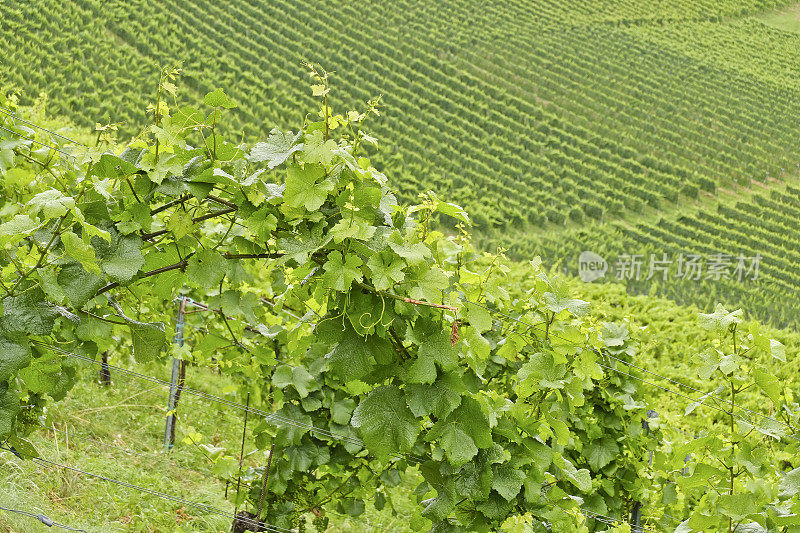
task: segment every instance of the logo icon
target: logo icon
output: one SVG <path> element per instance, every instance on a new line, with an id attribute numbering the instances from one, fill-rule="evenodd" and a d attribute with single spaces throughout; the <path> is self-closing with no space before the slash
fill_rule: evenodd
<path id="1" fill-rule="evenodd" d="M 583 251 L 579 257 L 579 276 L 582 281 L 587 282 L 591 282 L 604 277 L 608 270 L 608 263 L 602 256 L 590 251 Z"/>

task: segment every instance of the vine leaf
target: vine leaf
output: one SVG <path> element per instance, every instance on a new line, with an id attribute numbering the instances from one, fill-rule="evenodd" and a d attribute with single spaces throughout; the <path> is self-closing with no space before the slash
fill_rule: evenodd
<path id="1" fill-rule="evenodd" d="M 451 464 L 458 467 L 463 465 L 470 460 L 478 453 L 478 449 L 491 447 L 493 443 L 489 422 L 477 401 L 468 397 L 464 397 L 460 406 L 453 411 L 446 419 L 440 420 L 429 430 L 427 437 L 427 441 L 438 440 L 445 452 Z"/>
<path id="2" fill-rule="evenodd" d="M 144 264 L 145 260 L 141 252 L 141 239 L 136 236 L 121 236 L 117 234 L 113 237 L 111 247 L 105 246 L 99 238 L 93 238 L 92 241 L 96 251 L 100 249 L 100 268 L 109 278 L 119 283 L 126 283 L 132 280 Z"/>
<path id="3" fill-rule="evenodd" d="M 405 259 L 411 264 L 420 263 L 431 255 L 429 248 L 423 243 L 409 243 L 403 239 L 399 232 L 394 232 L 389 239 L 389 246 L 396 254 Z"/>
<path id="4" fill-rule="evenodd" d="M 299 132 L 295 135 L 292 131 L 282 132 L 279 128 L 274 128 L 271 132 L 266 142 L 260 142 L 255 144 L 251 150 L 248 159 L 252 162 L 260 162 L 267 161 L 267 166 L 271 169 L 283 164 L 293 153 L 303 149 L 303 144 L 295 144 L 301 135 Z"/>
<path id="5" fill-rule="evenodd" d="M 75 202 L 73 198 L 65 195 L 61 192 L 54 189 L 49 189 L 38 194 L 29 200 L 28 204 L 31 209 L 30 214 L 34 215 L 41 212 L 45 219 L 50 219 L 62 216 L 75 207 Z"/>
<path id="6" fill-rule="evenodd" d="M 0 334 L 0 366 L 0 382 L 7 382 L 14 373 L 30 364 L 31 358 L 31 350 L 26 338 L 24 335 Z"/>
<path id="7" fill-rule="evenodd" d="M 20 240 L 35 229 L 38 225 L 31 217 L 26 214 L 20 214 L 14 216 L 12 219 L 0 224 L 0 236 L 5 236 L 12 237 L 16 240 Z"/>
<path id="8" fill-rule="evenodd" d="M 378 254 L 371 255 L 366 265 L 370 270 L 374 286 L 378 290 L 387 290 L 395 283 L 402 282 L 405 276 L 403 271 L 404 265 L 404 261 L 392 253 L 384 251 Z"/>
<path id="9" fill-rule="evenodd" d="M 779 379 L 773 375 L 759 368 L 755 368 L 753 376 L 755 382 L 773 403 L 777 405 L 780 404 L 781 388 L 781 383 Z"/>
<path id="10" fill-rule="evenodd" d="M 295 164 L 290 166 L 287 173 L 284 197 L 287 204 L 291 207 L 299 208 L 303 207 L 309 211 L 317 211 L 325 201 L 329 192 L 335 188 L 332 180 L 324 179 L 325 172 L 323 168 L 317 165 L 308 165 L 302 166 Z"/>
<path id="11" fill-rule="evenodd" d="M 348 326 L 341 339 L 326 356 L 332 372 L 341 378 L 345 382 L 358 380 L 371 372 L 376 365 L 370 340 L 364 340 L 353 328 Z"/>
<path id="12" fill-rule="evenodd" d="M 461 404 L 462 397 L 461 393 L 465 388 L 456 375 L 447 374 L 434 384 L 408 384 L 405 389 L 407 404 L 416 417 L 421 417 L 432 414 L 439 419 L 443 419 Z"/>
<path id="13" fill-rule="evenodd" d="M 211 250 L 202 250 L 188 260 L 186 274 L 190 281 L 202 288 L 211 288 L 216 287 L 223 278 L 225 274 L 226 266 L 226 261 L 221 255 Z"/>
<path id="14" fill-rule="evenodd" d="M 433 267 L 425 268 L 423 272 L 415 279 L 416 285 L 411 287 L 409 294 L 411 298 L 424 301 L 435 302 L 441 300 L 443 291 L 447 289 L 450 283 L 447 274 L 440 268 L 435 266 Z"/>
<path id="15" fill-rule="evenodd" d="M 179 240 L 193 231 L 194 223 L 191 216 L 184 209 L 177 209 L 170 217 L 167 222 L 166 227 L 175 235 L 175 240 Z"/>
<path id="16" fill-rule="evenodd" d="M 791 498 L 800 492 L 800 468 L 795 468 L 785 474 L 779 485 L 780 493 L 780 498 Z"/>
<path id="17" fill-rule="evenodd" d="M 4 382 L 0 382 L 0 438 L 11 433 L 13 423 L 20 409 L 20 404 L 18 395 L 16 391 L 9 388 L 8 384 Z"/>
<path id="18" fill-rule="evenodd" d="M 206 94 L 204 98 L 204 103 L 211 107 L 221 107 L 229 109 L 236 107 L 236 106 L 224 92 L 221 88 L 218 88 Z"/>
<path id="19" fill-rule="evenodd" d="M 2 323 L 5 330 L 12 332 L 22 332 L 37 335 L 46 335 L 51 332 L 58 313 L 54 307 L 45 300 L 44 292 L 37 287 L 28 290 L 16 296 L 9 296 L 3 299 L 4 314 Z"/>
<path id="20" fill-rule="evenodd" d="M 743 311 L 739 309 L 732 312 L 728 312 L 723 305 L 718 303 L 713 313 L 699 313 L 699 325 L 705 329 L 712 330 L 724 330 L 733 324 L 737 324 L 742 322 Z"/>
<path id="21" fill-rule="evenodd" d="M 68 391 L 71 385 L 71 378 L 74 373 L 74 369 L 69 367 L 62 368 L 61 358 L 56 355 L 48 352 L 47 354 L 33 359 L 30 365 L 20 371 L 19 376 L 24 382 L 26 387 L 31 391 L 37 393 L 45 393 L 57 400 L 62 399 Z"/>
<path id="22" fill-rule="evenodd" d="M 404 453 L 409 451 L 415 442 L 419 428 L 417 421 L 405 402 L 401 391 L 398 387 L 391 385 L 386 385 L 375 389 L 357 406 L 353 413 L 351 424 L 354 428 L 358 428 L 366 446 L 379 460 L 385 462 L 392 453 Z"/>
<path id="23" fill-rule="evenodd" d="M 98 266 L 94 248 L 89 244 L 85 243 L 81 238 L 71 231 L 65 231 L 60 237 L 66 253 L 77 261 L 88 271 L 99 276 L 101 274 L 100 267 Z"/>
<path id="24" fill-rule="evenodd" d="M 302 265 L 308 261 L 310 255 L 317 251 L 328 243 L 333 238 L 329 234 L 323 233 L 323 229 L 321 225 L 316 225 L 309 229 L 302 228 L 290 238 L 278 238 L 278 244 L 284 253 L 284 259 L 287 260 L 291 259 Z"/>
<path id="25" fill-rule="evenodd" d="M 592 441 L 587 447 L 585 454 L 590 466 L 594 471 L 598 471 L 610 463 L 613 459 L 617 457 L 619 453 L 619 448 L 617 444 L 613 439 L 607 438 Z"/>
<path id="26" fill-rule="evenodd" d="M 523 485 L 525 478 L 525 474 L 520 470 L 507 463 L 497 465 L 493 465 L 493 471 L 492 488 L 498 492 L 502 497 L 509 501 L 515 499 Z"/>
<path id="27" fill-rule="evenodd" d="M 136 173 L 140 170 L 132 163 L 112 154 L 103 154 L 97 162 L 91 167 L 90 174 L 101 178 L 123 178 Z"/>
<path id="28" fill-rule="evenodd" d="M 357 255 L 348 255 L 345 259 L 340 251 L 333 251 L 328 256 L 328 260 L 324 265 L 325 274 L 324 275 L 325 282 L 328 287 L 339 292 L 345 292 L 349 291 L 353 281 L 360 281 L 364 278 L 360 268 L 363 262 Z"/>
<path id="29" fill-rule="evenodd" d="M 333 160 L 334 152 L 337 148 L 336 142 L 331 139 L 325 141 L 323 131 L 317 130 L 306 135 L 305 143 L 303 149 L 303 160 L 307 163 L 321 163 L 322 165 L 329 166 Z"/>
<path id="30" fill-rule="evenodd" d="M 492 327 L 492 318 L 488 311 L 482 306 L 471 303 L 468 303 L 466 307 L 465 316 L 466 320 L 481 334 L 491 329 Z"/>
<path id="31" fill-rule="evenodd" d="M 137 362 L 146 362 L 156 359 L 159 354 L 166 344 L 165 332 L 164 325 L 160 323 L 146 323 L 136 322 L 130 324 L 134 354 Z"/>
<path id="32" fill-rule="evenodd" d="M 281 365 L 276 369 L 271 382 L 278 388 L 283 389 L 290 385 L 293 386 L 301 398 L 308 396 L 309 392 L 318 389 L 319 385 L 313 376 L 302 366 L 292 367 L 288 365 Z"/>

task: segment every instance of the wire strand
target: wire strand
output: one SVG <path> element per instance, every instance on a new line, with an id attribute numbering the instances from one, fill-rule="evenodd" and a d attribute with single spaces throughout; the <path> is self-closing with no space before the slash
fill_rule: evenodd
<path id="1" fill-rule="evenodd" d="M 36 128 L 44 131 L 50 134 L 65 140 L 71 143 L 81 146 L 86 147 L 87 145 L 58 133 L 51 130 L 35 123 L 31 122 L 16 115 L 10 111 L 0 106 L 0 113 L 2 113 L 13 118 L 14 119 Z"/>
<path id="2" fill-rule="evenodd" d="M 57 527 L 69 531 L 88 533 L 85 529 L 74 528 L 58 522 L 54 521 L 42 513 L 36 514 L 27 511 L 8 508 L 0 506 L 0 511 L 4 511 L 17 514 L 22 515 L 36 519 L 48 527 Z"/>
<path id="3" fill-rule="evenodd" d="M 47 148 L 60 153 L 68 157 L 74 158 L 74 156 L 57 148 L 50 145 L 29 137 L 25 136 L 20 133 L 4 127 L 0 125 L 0 129 L 22 138 L 29 141 L 43 146 Z"/>

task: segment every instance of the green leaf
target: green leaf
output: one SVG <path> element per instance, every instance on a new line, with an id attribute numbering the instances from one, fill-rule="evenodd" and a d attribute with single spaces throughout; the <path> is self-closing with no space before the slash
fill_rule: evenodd
<path id="1" fill-rule="evenodd" d="M 723 305 L 718 303 L 714 312 L 709 314 L 703 313 L 699 313 L 699 325 L 705 329 L 712 330 L 723 330 L 728 328 L 733 324 L 738 324 L 742 322 L 743 313 L 741 309 L 732 312 L 728 312 Z"/>
<path id="2" fill-rule="evenodd" d="M 601 331 L 602 332 L 604 345 L 608 347 L 619 347 L 623 346 L 629 337 L 629 332 L 627 324 L 623 322 L 618 324 L 614 323 L 604 322 Z"/>
<path id="3" fill-rule="evenodd" d="M 543 292 L 543 300 L 547 309 L 557 314 L 566 310 L 575 316 L 581 317 L 587 314 L 589 310 L 589 303 L 583 300 L 570 298 L 569 287 L 564 281 L 554 280 L 552 287 L 552 292 Z"/>
<path id="4" fill-rule="evenodd" d="M 136 236 L 122 236 L 118 235 L 112 239 L 113 243 L 110 249 L 106 249 L 101 256 L 100 265 L 101 270 L 111 279 L 119 283 L 126 283 L 132 280 L 145 263 L 144 257 L 140 250 L 142 242 L 140 237 Z M 99 239 L 94 238 L 93 243 L 96 250 L 101 247 L 98 246 Z"/>
<path id="5" fill-rule="evenodd" d="M 143 363 L 156 359 L 161 351 L 166 345 L 165 329 L 163 323 L 152 323 L 130 322 L 130 328 L 134 352 L 134 356 L 137 362 Z"/>
<path id="6" fill-rule="evenodd" d="M 479 448 L 487 448 L 493 445 L 492 437 L 488 419 L 477 401 L 469 397 L 463 397 L 460 406 L 453 411 L 446 419 L 440 420 L 429 430 L 426 440 L 432 441 L 437 439 L 444 450 L 450 463 L 458 468 L 473 458 L 477 453 Z"/>
<path id="7" fill-rule="evenodd" d="M 19 377 L 24 383 L 27 389 L 34 393 L 43 394 L 47 394 L 57 400 L 61 399 L 65 396 L 72 384 L 71 379 L 67 372 L 62 368 L 60 356 L 50 353 L 45 354 L 45 355 L 32 359 L 31 364 L 19 372 Z"/>
<path id="8" fill-rule="evenodd" d="M 434 360 L 429 357 L 419 357 L 412 362 L 405 377 L 405 381 L 410 384 L 415 384 L 433 383 L 437 377 L 437 372 Z"/>
<path id="9" fill-rule="evenodd" d="M 309 229 L 302 228 L 289 238 L 282 238 L 278 239 L 278 245 L 284 253 L 287 260 L 291 259 L 302 265 L 308 261 L 310 255 L 317 251 L 331 241 L 332 237 L 328 234 L 323 233 L 323 228 L 321 224 L 318 224 Z"/>
<path id="10" fill-rule="evenodd" d="M 328 259 L 323 267 L 325 271 L 324 278 L 326 285 L 331 289 L 341 292 L 348 292 L 353 282 L 363 280 L 363 275 L 360 269 L 363 262 L 357 255 L 348 255 L 345 260 L 340 251 L 333 251 L 328 255 Z"/>
<path id="11" fill-rule="evenodd" d="M 475 328 L 481 334 L 492 329 L 492 318 L 488 310 L 483 306 L 472 303 L 468 303 L 464 315 L 469 324 Z"/>
<path id="12" fill-rule="evenodd" d="M 44 218 L 49 219 L 59 217 L 64 215 L 75 206 L 74 198 L 65 195 L 59 191 L 54 189 L 50 189 L 36 195 L 28 201 L 28 205 L 33 216 L 41 211 Z"/>
<path id="13" fill-rule="evenodd" d="M 346 425 L 350 424 L 351 417 L 356 405 L 355 401 L 349 397 L 335 402 L 331 407 L 331 418 L 335 424 Z"/>
<path id="14" fill-rule="evenodd" d="M 431 266 L 422 270 L 423 274 L 419 276 L 420 268 L 416 269 L 414 279 L 408 278 L 406 283 L 416 283 L 410 289 L 409 294 L 412 298 L 428 302 L 438 302 L 442 300 L 444 291 L 449 288 L 449 279 L 446 273 L 442 269 L 437 266 Z"/>
<path id="15" fill-rule="evenodd" d="M 517 393 L 521 398 L 526 398 L 542 388 L 551 389 L 560 389 L 564 387 L 564 379 L 566 375 L 566 366 L 562 364 L 555 364 L 553 357 L 551 353 L 536 352 L 529 357 L 529 361 L 524 363 L 517 374 L 518 385 L 517 386 Z"/>
<path id="16" fill-rule="evenodd" d="M 722 511 L 725 516 L 732 518 L 734 522 L 741 521 L 749 515 L 754 514 L 758 512 L 753 496 L 750 494 L 723 494 L 718 497 L 717 504 L 717 509 Z"/>
<path id="17" fill-rule="evenodd" d="M 364 241 L 370 240 L 375 233 L 376 227 L 372 225 L 360 216 L 355 216 L 341 219 L 330 231 L 335 243 L 340 243 L 347 239 L 356 239 Z"/>
<path id="18" fill-rule="evenodd" d="M 90 175 L 97 176 L 102 179 L 109 178 L 117 179 L 126 177 L 137 173 L 139 170 L 135 165 L 115 155 L 106 153 L 102 155 L 98 161 L 90 168 Z"/>
<path id="19" fill-rule="evenodd" d="M 405 264 L 403 260 L 391 253 L 385 251 L 370 256 L 366 266 L 370 269 L 373 284 L 377 290 L 387 290 L 395 284 L 403 281 L 405 276 L 403 270 Z"/>
<path id="20" fill-rule="evenodd" d="M 19 370 L 29 365 L 31 360 L 31 350 L 26 337 L 22 335 L 7 334 L 0 334 L 0 382 L 6 382 Z"/>
<path id="21" fill-rule="evenodd" d="M 19 396 L 15 390 L 9 388 L 7 383 L 0 382 L 0 437 L 4 437 L 11 433 L 12 427 L 20 408 Z"/>
<path id="22" fill-rule="evenodd" d="M 611 438 L 604 438 L 593 441 L 585 447 L 584 454 L 592 470 L 598 471 L 607 465 L 612 461 L 619 456 L 619 447 L 615 441 Z"/>
<path id="23" fill-rule="evenodd" d="M 525 474 L 520 470 L 515 468 L 506 462 L 505 464 L 493 465 L 493 473 L 492 488 L 498 492 L 502 497 L 509 501 L 515 499 L 519 493 L 525 479 Z"/>
<path id="24" fill-rule="evenodd" d="M 586 469 L 575 470 L 573 466 L 573 471 L 565 474 L 566 479 L 576 487 L 583 492 L 587 492 L 591 491 L 591 473 Z"/>
<path id="25" fill-rule="evenodd" d="M 786 362 L 785 350 L 785 346 L 780 342 L 774 339 L 770 339 L 770 349 L 772 357 L 782 362 Z"/>
<path id="26" fill-rule="evenodd" d="M 38 225 L 31 217 L 26 214 L 20 214 L 15 216 L 10 220 L 1 224 L 0 225 L 0 235 L 5 236 L 17 236 L 21 239 L 35 229 Z"/>
<path id="27" fill-rule="evenodd" d="M 182 209 L 178 209 L 169 218 L 166 225 L 167 229 L 173 233 L 176 240 L 179 240 L 193 231 L 194 227 L 194 223 L 191 215 Z"/>
<path id="28" fill-rule="evenodd" d="M 347 327 L 341 339 L 325 357 L 328 361 L 332 372 L 346 382 L 358 380 L 371 372 L 376 364 L 369 341 L 365 341 L 352 327 Z"/>
<path id="29" fill-rule="evenodd" d="M 72 262 L 64 265 L 58 271 L 57 280 L 58 284 L 63 290 L 73 307 L 80 309 L 92 298 L 103 285 L 103 281 L 97 276 L 88 272 L 78 263 Z"/>
<path id="30" fill-rule="evenodd" d="M 101 275 L 100 267 L 98 266 L 94 248 L 89 244 L 85 243 L 81 238 L 71 231 L 65 231 L 60 237 L 66 253 L 80 263 L 85 270 L 99 276 Z"/>
<path id="31" fill-rule="evenodd" d="M 406 259 L 409 264 L 413 264 L 422 262 L 431 255 L 430 249 L 423 243 L 417 243 L 413 244 L 405 241 L 399 232 L 394 232 L 390 238 L 388 244 L 393 251 L 402 258 Z"/>
<path id="32" fill-rule="evenodd" d="M 471 223 L 468 213 L 461 207 L 455 204 L 445 202 L 438 200 L 436 207 L 436 211 L 451 217 L 455 218 L 469 226 Z"/>
<path id="33" fill-rule="evenodd" d="M 234 108 L 236 106 L 228 97 L 221 88 L 218 88 L 213 91 L 206 94 L 204 100 L 205 105 L 212 107 Z"/>
<path id="34" fill-rule="evenodd" d="M 304 367 L 300 366 L 292 367 L 288 365 L 280 365 L 275 371 L 273 375 L 272 382 L 278 388 L 283 389 L 290 385 L 293 386 L 301 398 L 305 398 L 311 391 L 319 389 L 319 385 L 316 380 Z"/>
<path id="35" fill-rule="evenodd" d="M 310 212 L 318 210 L 326 200 L 329 192 L 334 190 L 334 183 L 328 179 L 324 179 L 324 169 L 317 165 L 308 164 L 304 166 L 293 164 L 288 168 L 284 198 L 289 206 L 297 208 L 303 207 Z"/>
<path id="36" fill-rule="evenodd" d="M 780 492 L 779 497 L 786 499 L 791 498 L 800 492 L 800 466 L 786 473 L 781 480 L 779 487 Z"/>
<path id="37" fill-rule="evenodd" d="M 271 133 L 266 142 L 256 143 L 251 150 L 248 159 L 252 162 L 259 162 L 268 161 L 267 165 L 271 169 L 283 163 L 294 153 L 303 149 L 303 144 L 296 144 L 301 134 L 299 132 L 295 134 L 291 131 L 283 132 L 277 128 L 271 130 Z"/>
<path id="38" fill-rule="evenodd" d="M 227 266 L 226 261 L 220 254 L 210 249 L 206 249 L 199 252 L 188 260 L 186 274 L 190 281 L 202 288 L 208 289 L 217 287 L 225 275 Z"/>
<path id="39" fill-rule="evenodd" d="M 417 354 L 417 358 L 413 362 L 405 379 L 409 383 L 433 383 L 437 376 L 435 364 L 445 373 L 454 370 L 458 365 L 458 350 L 451 343 L 449 333 L 444 331 L 441 326 L 432 321 L 419 319 L 415 325 L 413 333 L 420 345 Z"/>
<path id="40" fill-rule="evenodd" d="M 776 406 L 780 404 L 781 389 L 781 383 L 778 378 L 759 368 L 756 368 L 753 376 L 755 382 L 758 386 Z"/>
<path id="41" fill-rule="evenodd" d="M 3 326 L 6 331 L 27 333 L 35 335 L 48 335 L 52 330 L 55 319 L 58 315 L 57 310 L 45 300 L 44 292 L 37 287 L 28 290 L 16 296 L 9 296 L 3 299 L 4 314 L 3 319 Z"/>
<path id="42" fill-rule="evenodd" d="M 373 390 L 355 409 L 351 421 L 352 426 L 358 428 L 368 450 L 376 456 L 381 462 L 386 462 L 392 453 L 405 453 L 409 451 L 415 442 L 419 429 L 419 425 L 413 414 L 406 405 L 402 393 L 398 387 L 390 385 L 385 385 Z"/>
<path id="43" fill-rule="evenodd" d="M 463 384 L 455 384 L 452 380 L 457 378 L 449 373 L 433 384 L 417 384 L 413 383 L 406 386 L 405 391 L 407 404 L 416 417 L 423 417 L 431 413 L 439 419 L 443 419 L 460 405 L 462 397 L 461 393 L 464 388 Z"/>
<path id="44" fill-rule="evenodd" d="M 327 167 L 331 165 L 337 145 L 335 141 L 331 139 L 325 141 L 323 131 L 321 130 L 316 130 L 311 133 L 306 135 L 305 142 L 303 148 L 303 160 L 307 163 L 319 163 Z"/>

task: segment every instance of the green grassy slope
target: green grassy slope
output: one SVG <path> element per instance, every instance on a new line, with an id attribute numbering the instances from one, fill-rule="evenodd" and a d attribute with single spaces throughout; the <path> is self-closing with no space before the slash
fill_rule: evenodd
<path id="1" fill-rule="evenodd" d="M 162 451 L 167 392 L 165 387 L 112 371 L 113 385 L 107 389 L 98 383 L 97 367 L 88 365 L 80 371 L 78 383 L 65 400 L 54 405 L 43 428 L 30 438 L 44 459 L 198 503 L 212 506 L 232 515 L 235 507 L 225 498 L 226 484 L 218 480 L 214 468 L 205 451 L 185 440 L 190 435 L 202 435 L 203 443 L 223 448 L 238 456 L 243 424 L 242 411 L 184 393 L 179 410 L 182 419 L 178 424 L 175 449 L 168 457 Z M 202 531 L 228 533 L 232 519 L 78 473 L 54 467 L 43 468 L 30 461 L 21 461 L 3 452 L 0 456 L 0 506 L 44 514 L 58 522 L 93 533 L 120 532 L 188 532 Z M 357 519 L 339 515 L 331 507 L 331 532 L 362 531 L 405 532 L 413 504 L 409 492 L 420 481 L 413 477 L 391 491 L 390 496 L 400 512 L 394 517 L 387 506 L 381 513 L 370 506 Z M 235 395 L 236 385 L 232 380 L 209 369 L 189 368 L 186 386 L 234 401 L 243 401 Z M 29 517 L 0 511 L 0 532 L 28 533 L 52 530 Z M 264 464 L 263 451 L 254 456 L 252 429 L 259 423 L 250 418 L 244 466 Z M 168 369 L 163 365 L 136 365 L 136 372 L 168 379 Z M 233 485 L 227 488 L 231 497 L 237 488 Z"/>
<path id="2" fill-rule="evenodd" d="M 183 61 L 182 90 L 188 101 L 221 86 L 240 104 L 231 129 L 243 131 L 249 140 L 264 136 L 273 123 L 289 125 L 311 104 L 311 95 L 303 90 L 301 59 L 314 60 L 334 72 L 333 106 L 340 112 L 382 93 L 385 116 L 370 127 L 383 144 L 374 160 L 394 176 L 405 199 L 430 188 L 467 207 L 484 237 L 508 246 L 520 257 L 542 251 L 549 262 L 573 254 L 571 228 L 590 228 L 590 248 L 599 251 L 647 242 L 660 252 L 687 248 L 679 227 L 665 231 L 658 219 L 680 216 L 699 201 L 715 214 L 718 207 L 704 195 L 759 181 L 786 177 L 800 169 L 800 92 L 794 67 L 800 36 L 762 23 L 761 16 L 788 3 L 763 0 L 690 1 L 686 0 L 568 3 L 551 0 L 527 3 L 467 0 L 439 3 L 404 0 L 390 4 L 372 1 L 317 4 L 257 1 L 231 2 L 155 0 L 73 0 L 52 11 L 42 0 L 6 2 L 0 36 L 16 53 L 0 60 L 0 81 L 21 88 L 25 99 L 47 91 L 50 109 L 89 126 L 101 119 L 123 121 L 123 134 L 136 135 L 147 123 L 145 108 L 155 90 L 157 65 Z M 714 252 L 735 254 L 758 248 L 758 242 L 741 247 L 736 231 L 715 233 Z M 796 282 L 792 273 L 768 279 L 770 302 L 789 302 L 785 285 Z M 688 286 L 672 296 L 707 307 L 718 294 Z M 763 288 L 714 288 L 734 302 L 753 302 Z M 769 248 L 766 271 L 783 272 L 792 255 Z M 766 227 L 756 238 L 768 248 L 785 234 Z M 690 217 L 682 223 L 687 232 L 712 222 Z M 602 224 L 621 219 L 623 231 Z M 725 227 L 729 217 L 722 215 L 712 223 Z M 792 218 L 789 212 L 778 209 L 773 215 Z"/>

